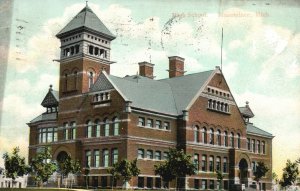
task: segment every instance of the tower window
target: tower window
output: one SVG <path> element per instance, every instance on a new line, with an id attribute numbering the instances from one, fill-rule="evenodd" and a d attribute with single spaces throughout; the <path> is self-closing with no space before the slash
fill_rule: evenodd
<path id="1" fill-rule="evenodd" d="M 65 74 L 65 79 L 64 90 L 67 91 L 68 89 L 67 85 L 68 83 L 68 74 Z"/>
<path id="2" fill-rule="evenodd" d="M 90 72 L 89 75 L 89 87 L 90 89 L 93 84 L 93 79 L 94 75 L 93 72 Z"/>
<path id="3" fill-rule="evenodd" d="M 79 45 L 75 45 L 75 54 L 78 54 L 79 52 Z"/>
<path id="4" fill-rule="evenodd" d="M 93 55 L 94 53 L 94 48 L 91 44 L 89 47 L 89 54 Z"/>

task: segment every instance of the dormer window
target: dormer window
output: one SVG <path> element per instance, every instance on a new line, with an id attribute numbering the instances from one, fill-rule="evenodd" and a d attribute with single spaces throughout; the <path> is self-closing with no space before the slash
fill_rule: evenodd
<path id="1" fill-rule="evenodd" d="M 228 103 L 223 103 L 225 102 L 218 101 L 211 99 L 210 100 L 209 98 L 208 103 L 207 109 L 215 111 L 218 111 L 224 113 L 229 113 L 229 107 Z"/>
<path id="2" fill-rule="evenodd" d="M 95 94 L 94 98 L 93 99 L 94 102 L 99 102 L 106 101 L 110 100 L 110 93 L 108 92 L 103 93 Z"/>

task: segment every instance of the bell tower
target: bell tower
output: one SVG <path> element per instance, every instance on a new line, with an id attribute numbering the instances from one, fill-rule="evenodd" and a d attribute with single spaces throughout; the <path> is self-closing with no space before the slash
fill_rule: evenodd
<path id="1" fill-rule="evenodd" d="M 89 91 L 90 88 L 95 81 L 98 75 L 104 70 L 109 74 L 110 72 L 110 64 L 114 63 L 110 59 L 110 49 L 111 41 L 116 38 L 90 8 L 87 4 L 86 6 L 55 36 L 60 39 L 61 44 L 60 61 L 60 80 L 59 95 L 62 97 L 84 93 Z"/>

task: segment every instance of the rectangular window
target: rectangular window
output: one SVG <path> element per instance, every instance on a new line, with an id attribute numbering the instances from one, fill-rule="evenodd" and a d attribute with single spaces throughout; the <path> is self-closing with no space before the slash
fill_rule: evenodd
<path id="1" fill-rule="evenodd" d="M 265 154 L 266 154 L 266 146 L 265 141 L 262 141 L 262 153 Z"/>
<path id="2" fill-rule="evenodd" d="M 155 178 L 155 188 L 161 188 L 161 178 Z"/>
<path id="3" fill-rule="evenodd" d="M 222 158 L 218 157 L 216 159 L 216 170 L 220 171 L 221 169 L 221 159 Z"/>
<path id="4" fill-rule="evenodd" d="M 67 140 L 69 139 L 69 133 L 68 135 L 69 131 L 68 129 L 64 129 L 64 139 Z"/>
<path id="5" fill-rule="evenodd" d="M 212 172 L 214 171 L 214 159 L 211 155 L 209 158 L 209 171 Z"/>
<path id="6" fill-rule="evenodd" d="M 157 160 L 161 160 L 161 152 L 160 151 L 156 151 L 155 154 L 155 159 Z"/>
<path id="7" fill-rule="evenodd" d="M 199 171 L 199 155 L 198 154 L 194 154 L 194 164 L 196 167 L 196 171 Z"/>
<path id="8" fill-rule="evenodd" d="M 199 185 L 200 187 L 199 183 L 199 179 L 194 179 L 194 187 L 195 189 L 199 189 Z"/>
<path id="9" fill-rule="evenodd" d="M 209 189 L 213 190 L 214 188 L 214 180 L 210 180 L 209 183 Z"/>
<path id="10" fill-rule="evenodd" d="M 69 129 L 71 130 L 71 139 L 74 139 L 72 140 L 76 139 L 76 128 Z"/>
<path id="11" fill-rule="evenodd" d="M 101 176 L 101 186 L 102 188 L 106 188 L 107 186 L 107 176 Z"/>
<path id="12" fill-rule="evenodd" d="M 138 159 L 143 159 L 144 157 L 144 149 L 138 149 Z"/>
<path id="13" fill-rule="evenodd" d="M 143 117 L 139 117 L 138 121 L 139 119 L 138 124 L 140 126 L 145 126 L 145 118 Z"/>
<path id="14" fill-rule="evenodd" d="M 163 160 L 167 160 L 168 158 L 168 153 L 167 152 L 163 152 Z"/>
<path id="15" fill-rule="evenodd" d="M 153 119 L 147 119 L 147 127 L 148 127 L 152 128 L 153 126 Z"/>
<path id="16" fill-rule="evenodd" d="M 225 156 L 223 159 L 223 173 L 227 173 L 227 159 Z"/>
<path id="17" fill-rule="evenodd" d="M 256 172 L 256 162 L 254 160 L 252 163 L 252 171 L 255 172 Z"/>
<path id="18" fill-rule="evenodd" d="M 162 129 L 162 125 L 160 120 L 156 120 L 156 126 L 155 127 L 159 129 Z"/>
<path id="19" fill-rule="evenodd" d="M 206 155 L 203 155 L 202 158 L 202 171 L 206 171 Z"/>
<path id="20" fill-rule="evenodd" d="M 207 187 L 207 180 L 202 180 L 201 183 L 201 187 L 204 191 Z"/>
<path id="21" fill-rule="evenodd" d="M 47 142 L 49 143 L 53 141 L 53 133 L 52 128 L 47 128 Z"/>
<path id="22" fill-rule="evenodd" d="M 247 138 L 247 147 L 250 152 L 251 148 L 250 138 Z"/>
<path id="23" fill-rule="evenodd" d="M 152 188 L 153 186 L 153 178 L 151 177 L 147 177 L 147 188 Z"/>
<path id="24" fill-rule="evenodd" d="M 256 153 L 255 152 L 256 148 L 255 144 L 255 140 L 253 138 L 252 140 L 252 152 Z"/>
<path id="25" fill-rule="evenodd" d="M 94 167 L 100 167 L 100 154 L 99 150 L 94 150 Z"/>
<path id="26" fill-rule="evenodd" d="M 147 150 L 147 159 L 153 159 L 153 151 L 151 150 Z"/>
<path id="27" fill-rule="evenodd" d="M 261 141 L 257 140 L 257 152 L 260 153 L 261 151 L 260 146 L 261 148 L 260 142 Z"/>
<path id="28" fill-rule="evenodd" d="M 227 180 L 224 180 L 224 190 L 228 190 L 229 187 L 228 182 Z"/>
<path id="29" fill-rule="evenodd" d="M 112 164 L 114 164 L 118 162 L 118 148 L 117 150 L 116 148 L 112 150 Z"/>
<path id="30" fill-rule="evenodd" d="M 164 122 L 164 129 L 166 130 L 170 130 L 170 123 L 168 122 Z"/>
<path id="31" fill-rule="evenodd" d="M 161 188 L 161 178 L 155 178 L 155 188 Z"/>
<path id="32" fill-rule="evenodd" d="M 138 177 L 138 187 L 140 188 L 144 188 L 144 177 Z"/>
<path id="33" fill-rule="evenodd" d="M 109 165 L 109 153 L 108 149 L 103 149 L 103 161 L 102 159 L 103 163 L 103 167 L 108 167 Z"/>
<path id="34" fill-rule="evenodd" d="M 57 128 L 53 128 L 53 140 L 55 143 L 58 139 L 58 137 Z"/>
<path id="35" fill-rule="evenodd" d="M 76 122 L 72 121 L 74 122 L 71 122 L 70 136 L 70 139 L 76 139 Z"/>
<path id="36" fill-rule="evenodd" d="M 91 151 L 86 151 L 85 154 L 85 161 L 86 167 L 91 167 Z"/>

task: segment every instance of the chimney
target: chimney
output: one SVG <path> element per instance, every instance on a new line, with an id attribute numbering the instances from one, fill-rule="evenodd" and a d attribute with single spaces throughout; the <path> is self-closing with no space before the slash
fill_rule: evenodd
<path id="1" fill-rule="evenodd" d="M 170 57 L 169 58 L 169 78 L 171 78 L 179 76 L 183 76 L 185 72 L 184 69 L 184 58 L 182 58 L 178 56 L 172 56 Z"/>
<path id="2" fill-rule="evenodd" d="M 153 79 L 154 78 L 153 73 L 153 66 L 155 65 L 148 62 L 144 62 L 146 61 L 138 63 L 139 65 L 139 75 L 142 76 L 147 77 L 151 79 Z"/>

